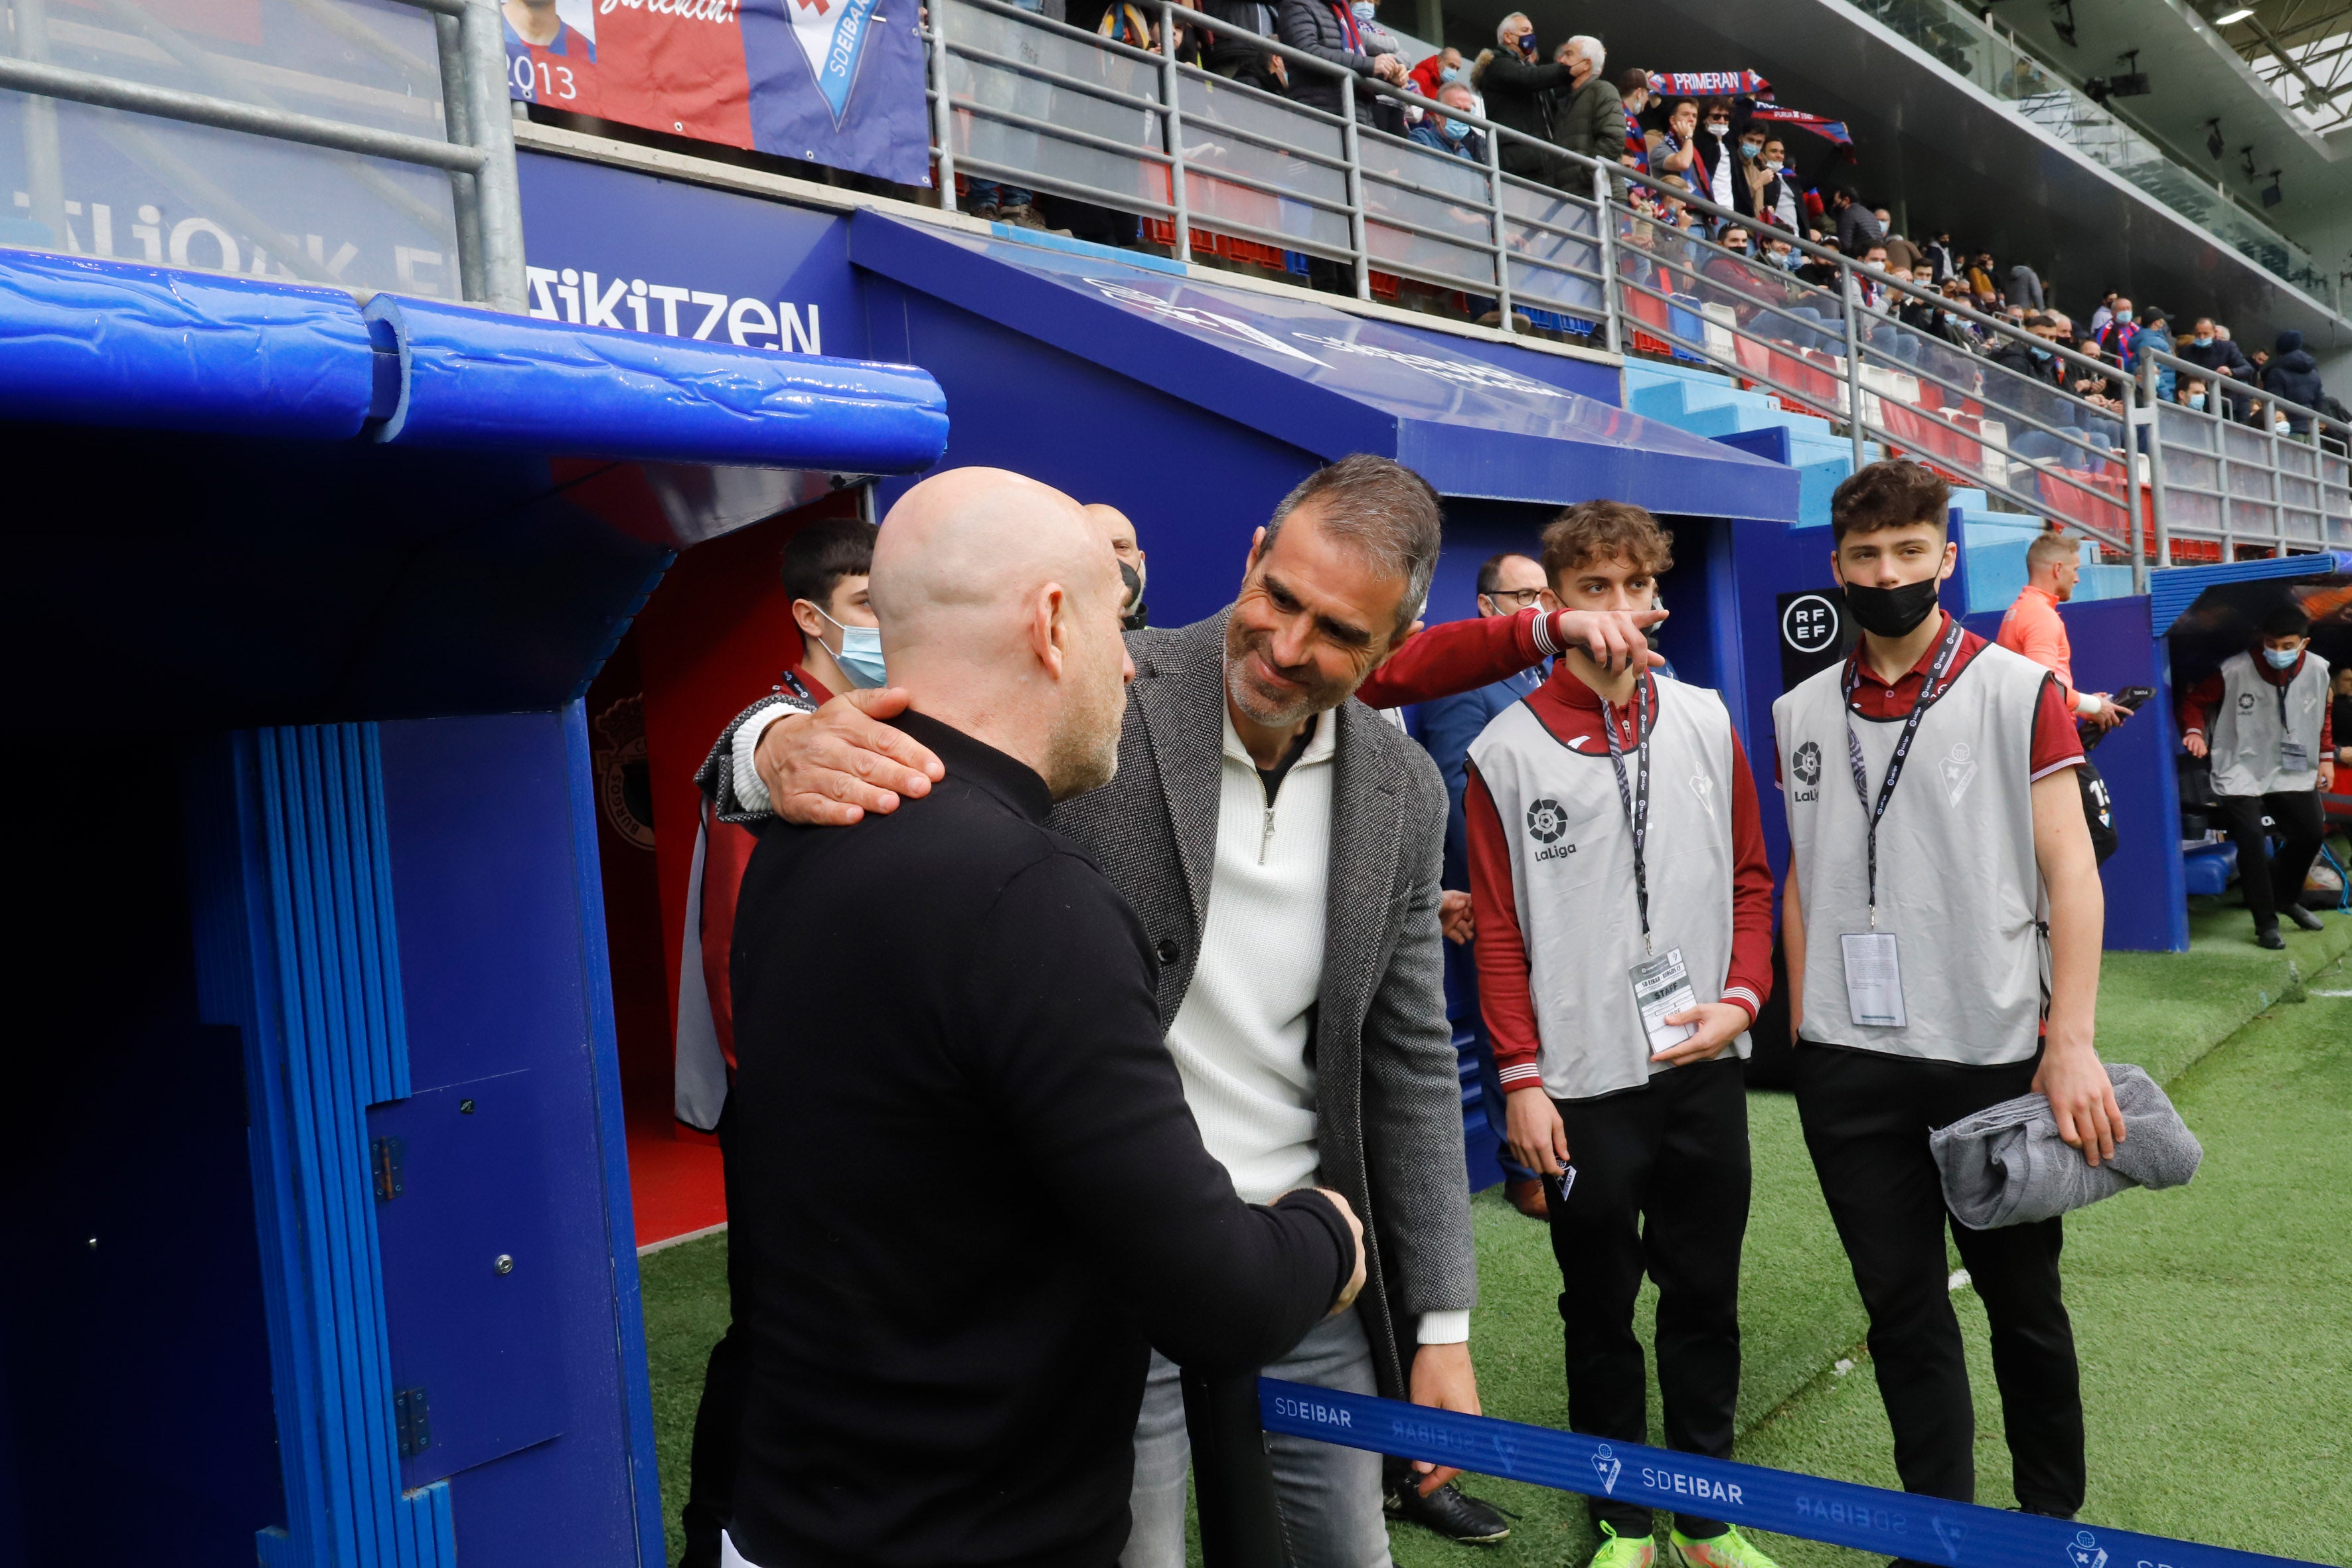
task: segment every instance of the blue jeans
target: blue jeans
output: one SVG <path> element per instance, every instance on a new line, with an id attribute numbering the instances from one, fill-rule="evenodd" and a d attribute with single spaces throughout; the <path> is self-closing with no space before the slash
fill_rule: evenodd
<path id="1" fill-rule="evenodd" d="M 1044 83 L 1001 68 L 982 66 L 974 99 L 986 106 L 1041 119 L 1049 118 L 1051 90 Z M 971 134 L 976 142 L 984 135 L 995 144 L 996 161 L 1034 164 L 1038 157 L 1038 134 L 1034 131 L 974 115 Z M 974 178 L 968 180 L 969 206 L 1024 207 L 1033 204 L 1034 192 L 1014 185 Z M 999 25 L 1015 30 L 1015 53 L 1035 64 L 1039 54 L 1025 24 L 1003 21 Z M 1023 10 L 1043 15 L 1043 0 L 1011 0 Z"/>

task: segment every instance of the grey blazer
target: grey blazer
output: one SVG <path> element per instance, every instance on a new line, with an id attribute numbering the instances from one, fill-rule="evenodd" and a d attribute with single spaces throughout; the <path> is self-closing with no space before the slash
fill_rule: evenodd
<path id="1" fill-rule="evenodd" d="M 1475 1307 L 1476 1278 L 1467 1200 L 1458 1069 L 1444 999 L 1438 904 L 1447 798 L 1434 763 L 1410 739 L 1352 699 L 1329 718 L 1339 724 L 1326 938 L 1309 1046 L 1317 1073 L 1320 1182 L 1344 1194 L 1368 1226 L 1368 1280 L 1360 1303 L 1383 1394 L 1402 1398 L 1418 1315 Z M 1177 1016 L 1194 972 L 1211 889 L 1223 764 L 1224 633 L 1229 612 L 1186 627 L 1130 632 L 1126 639 L 1138 673 L 1129 689 L 1116 780 L 1056 806 L 1051 823 L 1094 856 L 1138 914 L 1161 962 L 1157 988 L 1163 1026 Z M 726 819 L 745 820 L 729 765 L 734 729 L 771 697 L 729 725 L 698 777 Z"/>

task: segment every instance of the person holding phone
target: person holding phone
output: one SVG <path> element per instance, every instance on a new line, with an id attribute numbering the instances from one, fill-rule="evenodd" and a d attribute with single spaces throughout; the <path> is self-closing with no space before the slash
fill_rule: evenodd
<path id="1" fill-rule="evenodd" d="M 1560 1269 L 1570 1423 L 1575 1432 L 1637 1444 L 1646 1441 L 1645 1369 L 1633 1319 L 1644 1273 L 1659 1284 L 1657 1361 L 1667 1446 L 1685 1452 L 1730 1458 L 1739 1376 L 1738 1282 L 1751 1181 L 1743 1059 L 1750 1026 L 1771 985 L 1770 879 L 1753 778 L 1724 704 L 1715 693 L 1646 671 L 1607 668 L 1570 647 L 1541 686 L 1497 713 L 1470 747 L 1465 802 L 1482 1015 L 1492 1040 L 1513 1157 L 1550 1179 L 1547 1218 Z M 1654 608 L 1656 575 L 1671 566 L 1671 539 L 1641 507 L 1591 500 L 1564 511 L 1543 535 L 1543 566 L 1551 592 L 1566 608 L 1637 612 Z M 1678 1511 L 1667 1549 L 1686 1568 L 1769 1568 L 1769 1559 L 1724 1521 Z M 1587 1503 L 1604 1539 L 1595 1568 L 1648 1568 L 1657 1553 L 1649 1506 L 1604 1497 Z"/>
<path id="2" fill-rule="evenodd" d="M 2027 546 L 2028 582 L 2004 616 L 1995 642 L 2050 670 L 2084 734 L 2085 752 L 2097 738 L 2132 716 L 2132 709 L 2109 693 L 2081 691 L 2074 684 L 2069 634 L 2057 606 L 2070 600 L 2080 576 L 2080 542 L 2059 533 L 2047 531 Z M 2086 758 L 2074 772 L 2097 858 L 2103 863 L 2119 845 L 2109 794 L 2100 773 Z"/>

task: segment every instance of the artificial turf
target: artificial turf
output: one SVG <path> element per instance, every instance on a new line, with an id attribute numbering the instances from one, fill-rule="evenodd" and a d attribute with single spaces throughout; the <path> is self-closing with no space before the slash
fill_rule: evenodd
<path id="1" fill-rule="evenodd" d="M 2137 1062 L 2168 1087 L 2208 1152 L 2196 1184 L 2166 1194 L 2127 1194 L 2069 1219 L 2066 1272 L 2084 1369 L 2090 1448 L 2089 1521 L 2323 1561 L 2345 1561 L 2334 1521 L 2352 1505 L 2352 1446 L 2341 1416 L 2352 1405 L 2352 973 L 2336 966 L 2352 945 L 2352 916 L 2333 916 L 2325 933 L 2291 933 L 2285 955 L 2255 949 L 2242 909 L 2195 910 L 2189 954 L 2108 953 L 2102 970 L 2100 1045 L 2107 1060 Z M 1865 1320 L 1803 1149 L 1790 1097 L 1759 1089 L 1749 1096 L 1756 1187 L 1743 1263 L 1742 1460 L 1892 1486 L 1891 1441 L 1863 1346 Z M 1487 1413 L 1540 1425 L 1565 1425 L 1556 1269 L 1543 1227 L 1517 1215 L 1491 1188 L 1472 1203 L 1482 1287 L 1472 1338 Z M 652 1253 L 641 1261 L 659 1461 L 674 1562 L 691 1424 L 708 1349 L 726 1322 L 723 1235 Z M 1474 1477 L 1467 1487 L 1517 1515 L 1511 1538 L 1493 1548 L 1458 1548 L 1411 1526 L 1391 1531 L 1399 1568 L 1482 1563 L 1556 1567 L 1583 1561 L 1594 1545 L 1579 1497 Z M 1958 1297 L 1979 1394 L 1980 1502 L 2011 1503 L 1979 1307 L 1965 1289 Z M 1864 1561 L 1859 1554 L 1775 1537 L 1769 1549 L 1790 1565 Z M 1654 1295 L 1646 1289 L 1636 1317 L 1646 1342 Z"/>

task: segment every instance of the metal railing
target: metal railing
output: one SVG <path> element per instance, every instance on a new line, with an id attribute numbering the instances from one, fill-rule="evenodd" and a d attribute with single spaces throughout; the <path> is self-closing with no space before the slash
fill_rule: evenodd
<path id="1" fill-rule="evenodd" d="M 1872 444 L 1915 457 L 2002 506 L 2055 521 L 2145 567 L 2170 563 L 2164 530 L 2227 552 L 2310 550 L 2346 541 L 2341 467 L 2313 439 L 2210 437 L 2213 473 L 2199 469 L 2195 434 L 2147 402 L 2132 369 L 2038 338 L 2020 326 L 1699 197 L 1678 183 L 1580 154 L 1162 0 L 1152 51 L 1090 34 L 1003 0 L 933 0 L 929 12 L 933 129 L 943 205 L 957 207 L 957 176 L 1067 197 L 1161 224 L 1176 258 L 1263 247 L 1261 258 L 1370 299 L 1381 276 L 1460 292 L 1472 313 L 1514 332 L 1542 325 L 1613 352 L 1667 357 L 1717 369 L 1841 430 L 1857 467 Z M 1292 97 L 1213 72 L 1180 57 L 1179 25 L 1236 53 L 1284 61 Z M 1475 156 L 1432 148 L 1378 125 L 1380 105 L 1444 115 L 1478 133 Z M 1817 282 L 1717 242 L 1736 223 L 1811 260 Z M 2255 474 L 2272 504 L 2198 511 L 2204 500 L 2250 501 Z M 2299 408 L 2300 428 L 2342 435 L 2344 426 Z"/>
<path id="2" fill-rule="evenodd" d="M 2149 451 L 2153 554 L 2158 564 L 2194 563 L 2191 555 L 2231 561 L 2242 543 L 2295 551 L 2352 548 L 2352 425 L 2170 353 L 2152 351 L 2142 358 L 2141 388 Z M 2203 384 L 2206 405 L 2199 410 L 2181 401 L 2191 381 Z M 2171 371 L 2175 397 L 2159 396 L 2160 376 Z"/>
<path id="3" fill-rule="evenodd" d="M 6 242 L 345 286 L 392 286 L 459 296 L 518 312 L 526 308 L 520 210 L 503 23 L 497 0 L 287 0 L 286 25 L 237 47 L 194 17 L 178 27 L 132 0 L 99 0 L 59 16 L 47 0 L 5 0 L 5 33 L 0 33 L 0 91 L 22 95 L 16 123 L 21 134 L 27 184 Z M 319 148 L 327 157 L 289 163 L 283 147 Z M 443 244 L 457 256 L 456 287 L 433 273 L 447 262 Z"/>

